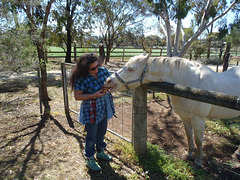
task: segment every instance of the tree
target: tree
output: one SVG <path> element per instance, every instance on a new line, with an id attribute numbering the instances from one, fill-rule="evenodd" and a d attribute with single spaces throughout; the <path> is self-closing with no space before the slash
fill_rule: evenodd
<path id="1" fill-rule="evenodd" d="M 27 22 L 28 22 L 30 30 L 29 32 L 31 36 L 31 39 L 37 50 L 38 59 L 40 67 L 41 75 L 41 97 L 44 107 L 44 114 L 49 114 L 50 112 L 49 98 L 47 88 L 47 74 L 46 65 L 47 61 L 45 49 L 45 40 L 47 24 L 49 18 L 51 7 L 53 3 L 55 0 L 38 0 L 32 1 L 24 0 L 20 1 L 16 0 L 9 1 L 5 0 L 3 1 L 9 3 L 10 6 L 15 8 L 19 11 L 21 10 L 25 13 Z"/>
<path id="2" fill-rule="evenodd" d="M 153 8 L 153 13 L 160 17 L 160 22 L 161 26 L 164 30 L 165 34 L 167 37 L 167 56 L 176 56 L 183 57 L 187 50 L 194 41 L 209 27 L 215 22 L 221 18 L 229 12 L 234 6 L 239 5 L 239 0 L 235 0 L 228 6 L 226 6 L 226 1 L 224 0 L 218 1 L 218 3 L 223 5 L 223 11 L 214 17 L 214 11 L 210 9 L 217 7 L 213 5 L 214 0 L 209 0 L 204 4 L 204 8 L 199 8 L 199 3 L 194 4 L 194 2 L 200 2 L 198 1 L 176 0 L 175 1 L 171 0 L 147 0 Z M 199 22 L 196 26 L 196 30 L 194 34 L 184 43 L 180 51 L 178 51 L 180 33 L 182 26 L 182 21 L 187 15 L 190 12 L 192 3 L 196 6 L 195 9 L 201 9 L 201 14 L 197 14 Z M 176 27 L 174 45 L 172 50 L 171 38 L 170 27 L 170 20 L 175 21 L 177 25 Z M 161 22 L 163 21 L 165 23 L 165 27 Z M 194 12 L 199 12 L 198 10 Z M 211 18 L 208 17 L 213 17 Z"/>
<path id="3" fill-rule="evenodd" d="M 228 65 L 230 57 L 230 50 L 231 46 L 233 46 L 238 47 L 240 44 L 240 21 L 238 17 L 239 16 L 236 16 L 234 22 L 232 23 L 228 26 L 225 24 L 219 29 L 219 38 L 227 40 L 227 44 L 225 52 L 223 58 L 223 71 L 226 71 L 228 69 Z"/>
<path id="4" fill-rule="evenodd" d="M 106 54 L 105 65 L 109 60 L 111 52 L 123 42 L 123 38 L 126 37 L 128 27 L 135 25 L 136 26 L 140 24 L 144 18 L 142 15 L 146 15 L 144 7 L 145 1 L 123 0 L 114 0 L 110 1 L 106 0 L 92 0 L 91 3 L 91 8 L 88 10 L 92 12 L 92 17 L 95 22 L 95 26 L 100 35 L 100 39 L 103 39 L 106 46 Z"/>
<path id="5" fill-rule="evenodd" d="M 231 33 L 227 34 L 227 41 L 231 43 L 233 47 L 237 47 L 237 49 L 240 45 L 240 21 L 239 17 L 236 16 L 236 17 L 233 23 L 229 25 L 229 28 L 230 32 Z"/>
<path id="6" fill-rule="evenodd" d="M 210 6 L 208 16 L 205 18 L 209 21 L 210 19 L 214 19 L 218 13 L 216 12 L 221 12 L 218 10 L 221 10 L 222 6 L 216 1 L 218 0 L 214 0 L 212 4 Z M 205 1 L 196 1 L 193 6 L 196 6 L 196 2 L 198 4 L 199 10 L 198 12 L 197 10 L 195 16 L 198 26 L 201 22 L 201 16 L 199 16 L 200 13 L 202 15 L 204 12 L 205 6 L 207 2 L 207 0 L 203 0 Z M 209 30 L 208 27 L 206 30 L 208 31 L 208 35 L 207 39 L 208 45 L 207 55 L 207 59 L 210 58 L 210 54 L 211 44 L 213 38 L 212 35 L 213 31 L 213 27 L 214 23 L 212 23 Z"/>
<path id="7" fill-rule="evenodd" d="M 85 16 L 80 12 L 86 12 L 85 8 L 87 8 L 88 7 L 84 5 L 84 1 L 74 0 L 56 0 L 56 7 L 57 7 L 53 12 L 53 19 L 57 21 L 57 25 L 55 31 L 56 34 L 58 35 L 59 43 L 58 45 L 63 48 L 66 52 L 66 55 L 65 62 L 71 63 L 71 55 L 72 43 L 74 39 L 77 34 L 77 30 L 79 29 L 83 29 L 83 26 L 81 22 Z M 66 46 L 66 51 L 65 48 L 61 45 L 63 45 L 63 42 Z M 66 33 L 63 32 L 65 29 Z"/>
<path id="8" fill-rule="evenodd" d="M 25 24 L 18 23 L 18 26 L 7 29 L 0 33 L 0 57 L 1 69 L 15 71 L 13 72 L 18 72 L 24 70 L 28 70 L 33 68 L 37 59 L 36 49 L 32 42 L 29 34 L 28 33 L 29 27 Z"/>

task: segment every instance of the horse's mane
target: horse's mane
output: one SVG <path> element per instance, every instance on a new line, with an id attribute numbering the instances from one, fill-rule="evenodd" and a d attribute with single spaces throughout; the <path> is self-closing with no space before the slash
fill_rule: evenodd
<path id="1" fill-rule="evenodd" d="M 155 70 L 154 69 L 155 73 L 161 73 L 162 80 L 174 83 L 178 82 L 179 83 L 183 85 L 189 85 L 185 83 L 195 82 L 195 83 L 204 77 L 208 76 L 212 76 L 214 73 L 214 71 L 198 62 L 194 61 L 191 61 L 187 59 L 178 57 L 155 57 L 157 58 L 152 57 L 148 62 L 153 63 L 152 66 Z M 157 67 L 160 65 L 161 67 L 161 71 L 159 71 Z"/>
<path id="2" fill-rule="evenodd" d="M 150 57 L 149 62 L 151 63 L 158 62 L 162 62 L 160 63 L 164 66 L 170 67 L 168 68 L 173 69 L 180 71 L 179 72 L 189 71 L 193 71 L 198 70 L 203 71 L 206 73 L 214 73 L 214 71 L 210 68 L 206 66 L 205 66 L 200 63 L 196 61 L 190 61 L 189 59 L 178 57 Z M 137 55 L 139 56 L 135 56 L 135 60 L 140 60 L 147 57 L 144 55 Z"/>
<path id="3" fill-rule="evenodd" d="M 158 60 L 162 60 L 162 64 L 165 65 L 169 66 L 170 68 L 174 68 L 179 70 L 180 71 L 194 70 L 198 69 L 203 70 L 210 73 L 214 72 L 211 68 L 207 67 L 196 61 L 191 61 L 185 58 L 177 57 L 163 57 Z"/>
<path id="4" fill-rule="evenodd" d="M 178 69 L 181 70 L 189 69 L 190 68 L 194 67 L 198 68 L 203 66 L 199 63 L 195 61 L 191 61 L 187 59 L 178 57 L 169 57 L 171 58 L 167 57 L 169 58 L 164 58 L 162 61 L 163 65 L 167 65 L 171 67 L 169 68 L 173 68 L 173 67 Z"/>

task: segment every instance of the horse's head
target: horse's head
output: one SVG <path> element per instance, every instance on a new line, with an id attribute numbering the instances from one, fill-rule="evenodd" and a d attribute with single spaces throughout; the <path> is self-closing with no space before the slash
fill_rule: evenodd
<path id="1" fill-rule="evenodd" d="M 113 91 L 115 90 L 120 91 L 128 89 L 132 89 L 137 87 L 141 85 L 145 75 L 147 68 L 147 61 L 149 58 L 150 54 L 147 56 L 145 56 L 141 55 L 132 57 L 126 64 L 126 65 L 115 73 L 110 76 L 107 80 L 104 86 L 111 87 Z"/>

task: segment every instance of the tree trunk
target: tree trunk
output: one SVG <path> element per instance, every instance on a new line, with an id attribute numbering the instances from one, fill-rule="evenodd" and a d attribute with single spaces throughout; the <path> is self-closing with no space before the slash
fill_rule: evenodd
<path id="1" fill-rule="evenodd" d="M 106 65 L 108 61 L 109 63 L 110 55 L 110 47 L 107 46 L 107 50 L 106 55 L 105 63 Z"/>
<path id="2" fill-rule="evenodd" d="M 49 101 L 51 100 L 48 95 L 47 86 L 47 75 L 46 64 L 46 60 L 45 58 L 43 45 L 40 43 L 38 43 L 36 44 L 37 48 L 39 61 L 40 66 L 41 78 L 41 97 L 40 97 L 43 103 L 44 107 L 44 113 L 45 115 L 50 114 L 50 108 Z"/>
<path id="3" fill-rule="evenodd" d="M 220 49 L 218 62 L 217 63 L 216 72 L 218 72 L 219 62 L 222 56 L 223 50 L 224 49 Z"/>
<path id="4" fill-rule="evenodd" d="M 171 34 L 171 27 L 169 21 L 165 21 L 166 27 L 167 35 L 166 39 L 167 37 L 167 55 L 168 57 L 172 57 L 172 49 Z"/>
<path id="5" fill-rule="evenodd" d="M 71 38 L 72 39 L 71 35 L 71 31 L 69 28 L 67 31 L 67 49 L 65 61 L 67 63 L 71 63 L 71 40 L 72 42 Z"/>
<path id="6" fill-rule="evenodd" d="M 68 16 L 67 21 L 67 25 L 66 29 L 67 33 L 67 50 L 66 55 L 65 62 L 70 63 L 71 63 L 71 47 L 72 39 L 71 32 L 72 20 L 70 14 L 71 13 L 70 10 L 70 6 L 68 0 L 66 6 L 67 8 L 66 9 Z"/>
<path id="7" fill-rule="evenodd" d="M 106 56 L 105 63 L 106 65 L 108 61 L 109 63 L 110 57 L 111 50 L 113 46 L 112 46 L 111 42 L 106 43 L 106 42 L 105 40 L 106 46 Z"/>
<path id="8" fill-rule="evenodd" d="M 100 42 L 99 49 L 99 63 L 102 64 L 104 63 L 105 55 L 104 45 L 101 43 Z"/>
<path id="9" fill-rule="evenodd" d="M 181 23 L 182 25 L 181 20 L 178 20 L 176 31 L 174 42 L 173 56 L 177 56 L 178 53 L 179 41 L 181 29 Z"/>
<path id="10" fill-rule="evenodd" d="M 229 60 L 230 56 L 230 52 L 231 44 L 229 43 L 227 43 L 226 50 L 223 57 L 223 72 L 227 70 L 228 68 Z"/>

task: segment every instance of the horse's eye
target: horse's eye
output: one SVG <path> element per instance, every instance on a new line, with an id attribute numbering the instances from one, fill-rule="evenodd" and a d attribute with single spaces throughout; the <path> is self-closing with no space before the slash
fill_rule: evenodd
<path id="1" fill-rule="evenodd" d="M 134 69 L 133 67 L 128 67 L 128 69 L 127 70 L 131 72 L 135 70 Z"/>

